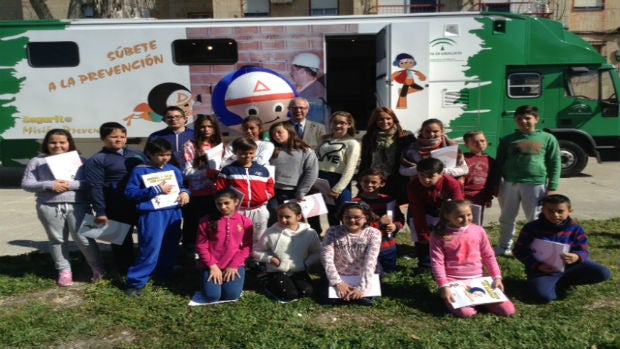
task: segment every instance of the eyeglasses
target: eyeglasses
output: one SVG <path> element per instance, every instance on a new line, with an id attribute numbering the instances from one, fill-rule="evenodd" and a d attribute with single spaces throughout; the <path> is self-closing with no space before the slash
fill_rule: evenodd
<path id="1" fill-rule="evenodd" d="M 289 107 L 289 109 L 294 110 L 304 110 L 309 108 L 307 107 Z"/>
<path id="2" fill-rule="evenodd" d="M 186 116 L 180 115 L 168 115 L 163 119 L 167 120 L 171 120 L 178 119 L 176 120 L 182 119 Z"/>
<path id="3" fill-rule="evenodd" d="M 359 221 L 364 218 L 366 217 L 362 216 L 358 216 L 348 215 L 343 215 L 343 218 L 346 219 L 354 221 Z"/>

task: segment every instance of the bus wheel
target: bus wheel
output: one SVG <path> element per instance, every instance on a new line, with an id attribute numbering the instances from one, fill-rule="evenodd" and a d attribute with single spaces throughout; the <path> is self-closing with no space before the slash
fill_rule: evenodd
<path id="1" fill-rule="evenodd" d="M 573 142 L 565 140 L 559 140 L 560 151 L 561 159 L 561 177 L 570 177 L 575 176 L 581 173 L 586 166 L 588 161 L 588 157 L 584 150 L 577 144 Z"/>

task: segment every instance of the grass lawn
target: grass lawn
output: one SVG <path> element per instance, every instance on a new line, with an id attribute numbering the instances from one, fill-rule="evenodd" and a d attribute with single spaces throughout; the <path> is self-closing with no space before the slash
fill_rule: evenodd
<path id="1" fill-rule="evenodd" d="M 402 258 L 413 250 L 405 233 L 399 237 L 399 271 L 386 277 L 383 283 L 383 295 L 372 307 L 354 306 L 323 306 L 311 299 L 285 304 L 277 303 L 252 290 L 245 291 L 244 297 L 236 303 L 189 308 L 187 303 L 195 291 L 199 290 L 200 274 L 190 267 L 180 270 L 173 285 L 166 287 L 149 284 L 141 298 L 133 299 L 124 296 L 122 277 L 112 276 L 96 284 L 78 283 L 68 289 L 55 286 L 56 273 L 49 255 L 36 252 L 26 255 L 0 257 L 0 347 L 52 347 L 75 348 L 111 347 L 144 348 L 340 348 L 620 348 L 620 302 L 618 269 L 620 258 L 620 218 L 610 220 L 581 222 L 590 236 L 591 259 L 610 268 L 614 277 L 611 281 L 591 286 L 581 286 L 564 299 L 545 305 L 532 304 L 526 296 L 524 267 L 513 258 L 499 258 L 507 293 L 517 307 L 517 314 L 509 319 L 482 312 L 472 319 L 457 319 L 448 312 L 438 294 L 430 273 L 419 273 L 416 269 L 416 258 Z M 87 281 L 90 272 L 78 253 L 72 255 L 77 281 Z M 492 242 L 497 240 L 497 226 L 488 226 Z M 112 262 L 106 254 L 106 262 Z"/>

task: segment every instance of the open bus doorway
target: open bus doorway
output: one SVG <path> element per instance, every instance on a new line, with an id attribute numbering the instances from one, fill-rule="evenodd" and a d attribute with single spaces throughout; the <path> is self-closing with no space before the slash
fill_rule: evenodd
<path id="1" fill-rule="evenodd" d="M 326 62 L 327 72 L 326 76 L 327 100 L 332 112 L 342 110 L 352 113 L 356 121 L 356 130 L 365 130 L 371 112 L 376 106 L 375 88 L 376 52 L 376 39 L 374 35 L 344 35 L 340 36 L 326 36 Z"/>

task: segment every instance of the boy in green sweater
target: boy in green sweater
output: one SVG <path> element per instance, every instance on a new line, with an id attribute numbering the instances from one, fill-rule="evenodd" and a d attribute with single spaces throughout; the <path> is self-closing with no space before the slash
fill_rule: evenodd
<path id="1" fill-rule="evenodd" d="M 561 161 L 558 141 L 554 136 L 546 132 L 536 129 L 536 125 L 540 119 L 537 107 L 528 105 L 518 107 L 515 113 L 514 120 L 518 128 L 515 132 L 502 138 L 499 143 L 496 162 L 498 171 L 498 199 L 501 210 L 499 221 L 500 225 L 500 232 L 499 243 L 495 250 L 496 255 L 503 256 L 511 255 L 512 243 L 512 238 L 515 232 L 516 219 L 519 211 L 519 205 L 521 204 L 528 222 L 535 220 L 540 212 L 538 201 L 548 195 L 554 194 L 558 187 L 561 170 Z"/>

